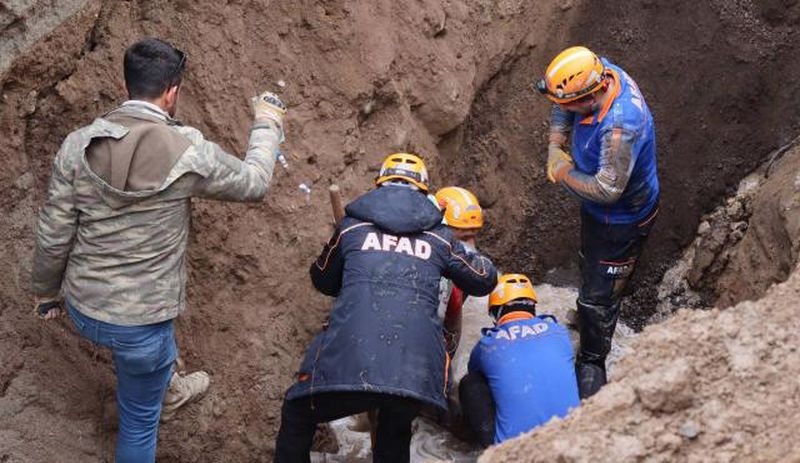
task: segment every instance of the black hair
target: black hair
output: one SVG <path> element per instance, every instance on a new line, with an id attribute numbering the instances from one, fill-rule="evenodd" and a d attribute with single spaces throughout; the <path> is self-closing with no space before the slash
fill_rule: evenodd
<path id="1" fill-rule="evenodd" d="M 531 299 L 523 298 L 513 300 L 504 305 L 492 306 L 489 310 L 490 315 L 496 320 L 499 320 L 502 316 L 512 312 L 519 311 L 530 313 L 532 315 L 536 316 L 536 302 Z"/>
<path id="2" fill-rule="evenodd" d="M 124 76 L 130 99 L 151 99 L 156 98 L 163 94 L 167 89 L 180 84 L 185 66 L 186 55 L 181 51 L 165 41 L 154 38 L 145 38 L 128 47 L 124 56 Z"/>

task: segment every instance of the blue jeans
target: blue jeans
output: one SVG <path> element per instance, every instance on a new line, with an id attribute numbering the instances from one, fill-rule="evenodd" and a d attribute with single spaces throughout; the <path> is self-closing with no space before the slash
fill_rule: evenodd
<path id="1" fill-rule="evenodd" d="M 154 462 L 155 458 L 158 428 L 162 402 L 169 383 L 177 353 L 173 324 L 172 320 L 150 325 L 134 326 L 122 326 L 107 323 L 85 316 L 67 302 L 68 313 L 78 331 L 93 342 L 111 349 L 117 378 L 117 404 L 119 419 L 119 428 L 116 446 L 116 463 L 141 462 Z"/>

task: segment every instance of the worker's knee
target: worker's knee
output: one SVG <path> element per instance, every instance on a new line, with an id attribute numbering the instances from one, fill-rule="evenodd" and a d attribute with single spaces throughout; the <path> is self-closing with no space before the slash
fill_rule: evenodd
<path id="1" fill-rule="evenodd" d="M 495 431 L 495 405 L 488 382 L 481 373 L 470 372 L 462 378 L 459 387 L 459 396 L 465 421 L 479 444 L 486 448 L 494 443 Z"/>

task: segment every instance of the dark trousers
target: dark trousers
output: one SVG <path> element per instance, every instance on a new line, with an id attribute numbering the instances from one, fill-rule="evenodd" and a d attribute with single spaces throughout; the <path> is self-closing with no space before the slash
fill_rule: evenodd
<path id="1" fill-rule="evenodd" d="M 465 422 L 470 430 L 474 435 L 480 445 L 486 448 L 494 444 L 495 430 L 495 406 L 490 387 L 484 375 L 474 372 L 470 372 L 462 378 L 459 384 L 459 398 Z"/>
<path id="2" fill-rule="evenodd" d="M 378 421 L 375 446 L 373 450 L 373 462 L 409 462 L 410 458 L 411 423 L 418 413 L 421 403 L 416 400 L 387 394 L 360 392 L 327 392 L 292 400 L 285 400 L 282 409 L 281 424 L 277 439 L 275 463 L 292 463 L 309 462 L 313 437 L 318 423 L 327 422 L 373 409 L 378 409 Z"/>
<path id="3" fill-rule="evenodd" d="M 599 222 L 583 211 L 581 215 L 581 247 L 579 255 L 581 282 L 577 304 L 580 333 L 580 348 L 576 367 L 581 398 L 585 398 L 594 394 L 606 382 L 605 367 L 605 360 L 611 348 L 611 342 L 619 314 L 621 298 L 626 290 L 658 212 L 657 206 L 652 213 L 639 223 L 627 224 L 607 224 Z"/>

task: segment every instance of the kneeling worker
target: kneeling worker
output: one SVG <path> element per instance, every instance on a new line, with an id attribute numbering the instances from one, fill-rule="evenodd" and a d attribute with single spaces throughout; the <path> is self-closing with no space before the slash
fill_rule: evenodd
<path id="1" fill-rule="evenodd" d="M 574 354 L 567 330 L 550 315 L 536 316 L 537 297 L 529 278 L 520 274 L 507 274 L 500 277 L 497 286 L 489 298 L 489 313 L 495 321 L 495 327 L 483 329 L 483 336 L 471 353 L 467 374 L 461 381 L 459 388 L 460 399 L 467 424 L 484 447 L 502 442 L 542 425 L 554 417 L 563 417 L 580 402 L 574 366 Z"/>

